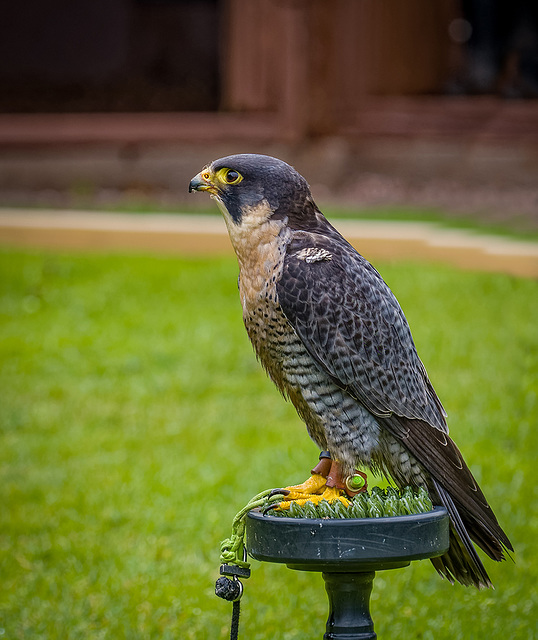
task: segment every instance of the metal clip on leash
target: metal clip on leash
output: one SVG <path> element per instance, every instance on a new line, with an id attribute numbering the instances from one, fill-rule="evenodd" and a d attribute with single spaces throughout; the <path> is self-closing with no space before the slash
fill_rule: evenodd
<path id="1" fill-rule="evenodd" d="M 243 585 L 239 578 L 248 579 L 251 574 L 251 569 L 229 564 L 221 564 L 220 569 L 221 577 L 217 579 L 215 589 L 215 595 L 233 603 L 232 616 L 230 635 L 230 640 L 237 640 L 239 627 L 240 605 L 240 600 L 243 594 Z M 245 547 L 243 550 L 243 558 L 246 563 L 247 553 Z"/>

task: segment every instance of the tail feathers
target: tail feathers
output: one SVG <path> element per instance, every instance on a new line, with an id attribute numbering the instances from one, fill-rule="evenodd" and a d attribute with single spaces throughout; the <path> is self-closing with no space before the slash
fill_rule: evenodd
<path id="1" fill-rule="evenodd" d="M 504 538 L 501 539 L 493 532 L 483 525 L 480 521 L 477 527 L 475 521 L 462 511 L 462 520 L 466 530 L 473 541 L 492 559 L 496 561 L 501 561 L 505 559 L 505 552 L 510 557 L 509 551 L 513 551 L 513 547 L 503 532 Z"/>
<path id="2" fill-rule="evenodd" d="M 493 586 L 473 544 L 471 538 L 451 497 L 445 489 L 437 482 L 433 480 L 438 495 L 443 505 L 448 511 L 450 518 L 450 547 L 445 555 L 432 559 L 432 563 L 438 572 L 452 583 L 456 580 L 466 586 L 475 586 L 480 589 Z M 495 560 L 503 560 L 502 548 L 498 541 L 490 536 L 482 528 L 475 528 L 473 537 L 478 544 Z"/>
<path id="3" fill-rule="evenodd" d="M 486 588 L 492 588 L 492 583 L 479 558 L 472 559 L 467 548 L 464 544 L 451 523 L 450 527 L 450 548 L 444 555 L 431 559 L 432 564 L 439 574 L 453 585 L 456 581 L 465 586 L 474 586 L 479 589 Z"/>
<path id="4" fill-rule="evenodd" d="M 410 431 L 405 443 L 430 472 L 437 488 L 442 485 L 446 499 L 451 499 L 452 508 L 455 512 L 459 512 L 460 520 L 469 533 L 471 538 L 477 537 L 476 542 L 492 559 L 499 560 L 503 559 L 503 548 L 512 550 L 511 543 L 499 524 L 485 497 L 454 442 L 447 435 L 433 427 L 415 424 L 418 421 L 406 421 Z M 423 426 L 423 436 L 420 442 L 419 426 Z M 421 445 L 424 451 L 418 450 Z"/>
<path id="5" fill-rule="evenodd" d="M 491 582 L 471 541 L 474 540 L 479 547 L 494 560 L 499 561 L 505 558 L 504 552 L 513 550 L 511 543 L 499 524 L 485 497 L 455 444 L 446 433 L 420 420 L 402 418 L 393 414 L 385 423 L 391 431 L 428 471 L 432 484 L 432 498 L 435 504 L 443 504 L 449 513 L 451 521 L 451 548 L 447 553 L 436 560 L 434 564 L 440 573 L 449 579 L 455 579 L 464 584 L 473 584 L 479 588 L 491 586 Z"/>

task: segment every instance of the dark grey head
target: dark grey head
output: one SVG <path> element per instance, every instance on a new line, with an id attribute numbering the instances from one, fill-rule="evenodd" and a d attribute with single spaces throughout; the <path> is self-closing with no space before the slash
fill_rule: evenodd
<path id="1" fill-rule="evenodd" d="M 311 197 L 309 187 L 306 181 L 293 167 L 278 159 L 269 156 L 253 154 L 240 154 L 229 156 L 216 160 L 207 166 L 190 181 L 189 191 L 208 191 L 228 214 L 235 225 L 240 225 L 251 210 L 266 201 L 272 214 L 297 209 L 301 202 Z"/>

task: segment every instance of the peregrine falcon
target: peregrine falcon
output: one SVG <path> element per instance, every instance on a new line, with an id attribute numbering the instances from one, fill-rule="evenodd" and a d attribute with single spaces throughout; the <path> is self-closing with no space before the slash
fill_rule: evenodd
<path id="1" fill-rule="evenodd" d="M 262 155 L 242 154 L 221 158 L 208 165 L 190 181 L 189 191 L 207 191 L 221 209 L 239 265 L 239 290 L 245 326 L 257 356 L 276 386 L 293 404 L 322 453 L 319 462 L 308 481 L 291 489 L 290 499 L 336 499 L 345 491 L 352 496 L 354 487 L 349 483 L 359 466 L 385 475 L 401 488 L 408 486 L 426 488 L 434 505 L 444 505 L 450 516 L 450 551 L 432 561 L 437 571 L 449 580 L 480 588 L 493 586 L 472 541 L 494 560 L 500 561 L 512 547 L 448 431 L 446 413 L 419 358 L 405 315 L 389 287 L 372 265 L 355 250 L 325 218 L 313 200 L 308 183 L 293 167 L 278 159 Z"/>

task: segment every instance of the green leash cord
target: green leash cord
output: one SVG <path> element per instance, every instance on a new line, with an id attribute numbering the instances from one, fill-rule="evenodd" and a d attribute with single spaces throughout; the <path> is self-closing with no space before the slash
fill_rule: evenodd
<path id="1" fill-rule="evenodd" d="M 245 523 L 246 515 L 253 509 L 261 507 L 266 507 L 273 503 L 277 503 L 282 501 L 282 495 L 274 492 L 279 490 L 270 489 L 262 492 L 252 498 L 243 509 L 240 510 L 234 518 L 232 524 L 232 533 L 230 537 L 226 539 L 221 543 L 220 554 L 220 560 L 221 564 L 231 564 L 245 568 L 250 568 L 250 563 L 246 562 L 245 543 Z"/>
<path id="2" fill-rule="evenodd" d="M 230 640 L 237 640 L 239 627 L 240 602 L 243 592 L 243 586 L 239 578 L 250 578 L 250 563 L 246 561 L 247 556 L 245 544 L 246 515 L 253 509 L 261 507 L 265 508 L 282 500 L 283 495 L 275 492 L 279 490 L 269 489 L 255 496 L 237 513 L 232 522 L 232 535 L 221 543 L 220 554 L 221 565 L 220 570 L 221 577 L 216 582 L 215 592 L 217 596 L 233 603 Z"/>

